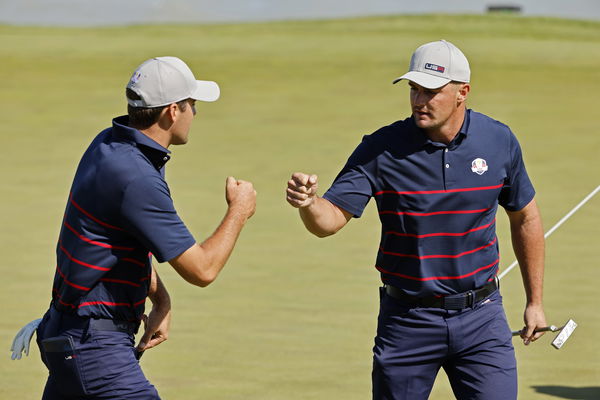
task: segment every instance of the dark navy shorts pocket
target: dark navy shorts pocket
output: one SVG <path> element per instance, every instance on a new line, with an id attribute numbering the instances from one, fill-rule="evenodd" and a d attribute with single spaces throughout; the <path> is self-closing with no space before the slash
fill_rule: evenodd
<path id="1" fill-rule="evenodd" d="M 50 375 L 49 379 L 54 381 L 55 385 L 64 396 L 79 396 L 86 395 L 86 386 L 80 365 L 79 354 L 75 347 L 72 336 L 58 336 L 45 339 L 40 342 L 44 353 L 44 359 L 49 370 Z"/>

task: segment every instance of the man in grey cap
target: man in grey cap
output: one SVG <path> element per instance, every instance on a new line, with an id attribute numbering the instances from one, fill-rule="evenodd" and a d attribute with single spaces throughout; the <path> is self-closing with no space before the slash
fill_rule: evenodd
<path id="1" fill-rule="evenodd" d="M 444 367 L 457 399 L 508 400 L 517 398 L 516 361 L 498 283 L 499 254 L 495 226 L 498 203 L 506 210 L 510 222 L 513 246 L 520 264 L 527 300 L 521 337 L 527 345 L 542 335 L 534 329 L 546 326 L 542 302 L 542 283 L 544 264 L 544 240 L 540 216 L 534 197 L 535 192 L 526 172 L 517 138 L 506 125 L 466 108 L 466 101 L 471 88 L 469 63 L 463 53 L 451 43 L 443 40 L 422 45 L 413 54 L 408 72 L 394 81 L 407 80 L 410 87 L 411 117 L 384 127 L 363 139 L 323 197 L 317 195 L 317 175 L 295 172 L 288 182 L 287 201 L 299 210 L 302 221 L 311 233 L 323 237 L 336 233 L 353 217 L 359 218 L 371 197 L 376 201 L 382 226 L 381 240 L 375 263 L 383 284 L 380 290 L 380 310 L 375 341 L 372 378 L 374 399 L 427 399 L 439 369 Z"/>
<path id="2" fill-rule="evenodd" d="M 165 164 L 170 158 L 169 146 L 187 143 L 191 123 L 196 113 L 195 100 L 213 102 L 221 95 L 215 82 L 197 80 L 184 61 L 174 57 L 158 57 L 146 61 L 137 68 L 127 86 L 128 115 L 113 119 L 113 125 L 96 136 L 80 161 L 69 195 L 57 247 L 57 259 L 50 308 L 41 320 L 30 323 L 18 334 L 13 345 L 13 358 L 19 358 L 22 350 L 27 350 L 33 329 L 37 324 L 37 340 L 43 361 L 50 372 L 42 399 L 84 398 L 89 399 L 159 399 L 157 391 L 146 379 L 137 361 L 142 353 L 167 339 L 171 314 L 170 298 L 151 261 L 153 255 L 159 262 L 168 261 L 185 280 L 195 285 L 206 286 L 215 279 L 226 262 L 243 227 L 255 210 L 256 193 L 251 183 L 227 177 L 225 195 L 228 207 L 224 218 L 213 234 L 201 243 L 196 241 L 176 212 L 165 177 Z M 134 336 L 142 320 L 146 329 L 134 348 Z M 152 310 L 144 314 L 146 297 L 152 301 Z"/>

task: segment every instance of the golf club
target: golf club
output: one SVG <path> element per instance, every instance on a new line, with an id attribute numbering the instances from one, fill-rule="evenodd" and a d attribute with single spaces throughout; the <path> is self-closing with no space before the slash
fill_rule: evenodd
<path id="1" fill-rule="evenodd" d="M 544 332 L 560 332 L 552 342 L 552 346 L 559 350 L 569 338 L 577 326 L 577 323 L 570 318 L 562 327 L 557 327 L 553 325 L 546 327 L 536 329 L 533 333 Z M 519 336 L 521 333 L 520 329 L 515 331 L 511 331 L 513 336 Z"/>

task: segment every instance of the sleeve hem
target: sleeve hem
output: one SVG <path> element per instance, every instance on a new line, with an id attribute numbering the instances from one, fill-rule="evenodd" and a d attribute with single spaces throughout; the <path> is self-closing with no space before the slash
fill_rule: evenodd
<path id="1" fill-rule="evenodd" d="M 526 197 L 528 200 L 521 203 L 513 207 L 506 206 L 502 205 L 503 208 L 508 211 L 512 212 L 516 212 L 521 210 L 526 206 L 534 199 L 535 195 L 535 190 L 532 190 L 532 191 L 531 195 Z"/>
<path id="2" fill-rule="evenodd" d="M 172 250 L 165 253 L 161 255 L 155 254 L 153 255 L 159 263 L 163 263 L 171 260 L 176 257 L 180 255 L 193 246 L 196 242 L 194 238 L 192 236 L 181 245 Z"/>
<path id="3" fill-rule="evenodd" d="M 331 202 L 331 203 L 347 212 L 352 214 L 356 218 L 360 218 L 363 212 L 363 209 L 359 209 L 354 206 L 331 194 L 327 192 L 321 197 L 327 200 Z"/>

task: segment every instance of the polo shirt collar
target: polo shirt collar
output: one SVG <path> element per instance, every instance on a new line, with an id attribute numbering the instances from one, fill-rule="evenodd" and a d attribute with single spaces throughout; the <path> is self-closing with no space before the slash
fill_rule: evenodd
<path id="1" fill-rule="evenodd" d="M 471 109 L 466 109 L 465 112 L 465 117 L 462 125 L 460 130 L 459 131 L 460 134 L 468 135 L 470 124 L 470 119 Z"/>
<path id="2" fill-rule="evenodd" d="M 470 122 L 470 117 L 471 109 L 466 109 L 464 118 L 463 123 L 458 133 L 455 137 L 450 143 L 447 147 L 453 147 L 458 145 L 467 136 L 469 132 Z M 413 137 L 414 141 L 417 146 L 422 147 L 428 144 L 436 146 L 439 144 L 429 139 L 425 132 L 416 126 L 413 115 L 410 118 L 413 128 Z"/>
<path id="3" fill-rule="evenodd" d="M 129 142 L 130 142 L 140 149 L 140 150 L 152 163 L 157 169 L 161 169 L 170 158 L 170 151 L 138 130 L 128 126 L 128 115 L 113 118 L 112 125 L 112 134 L 115 138 Z"/>

